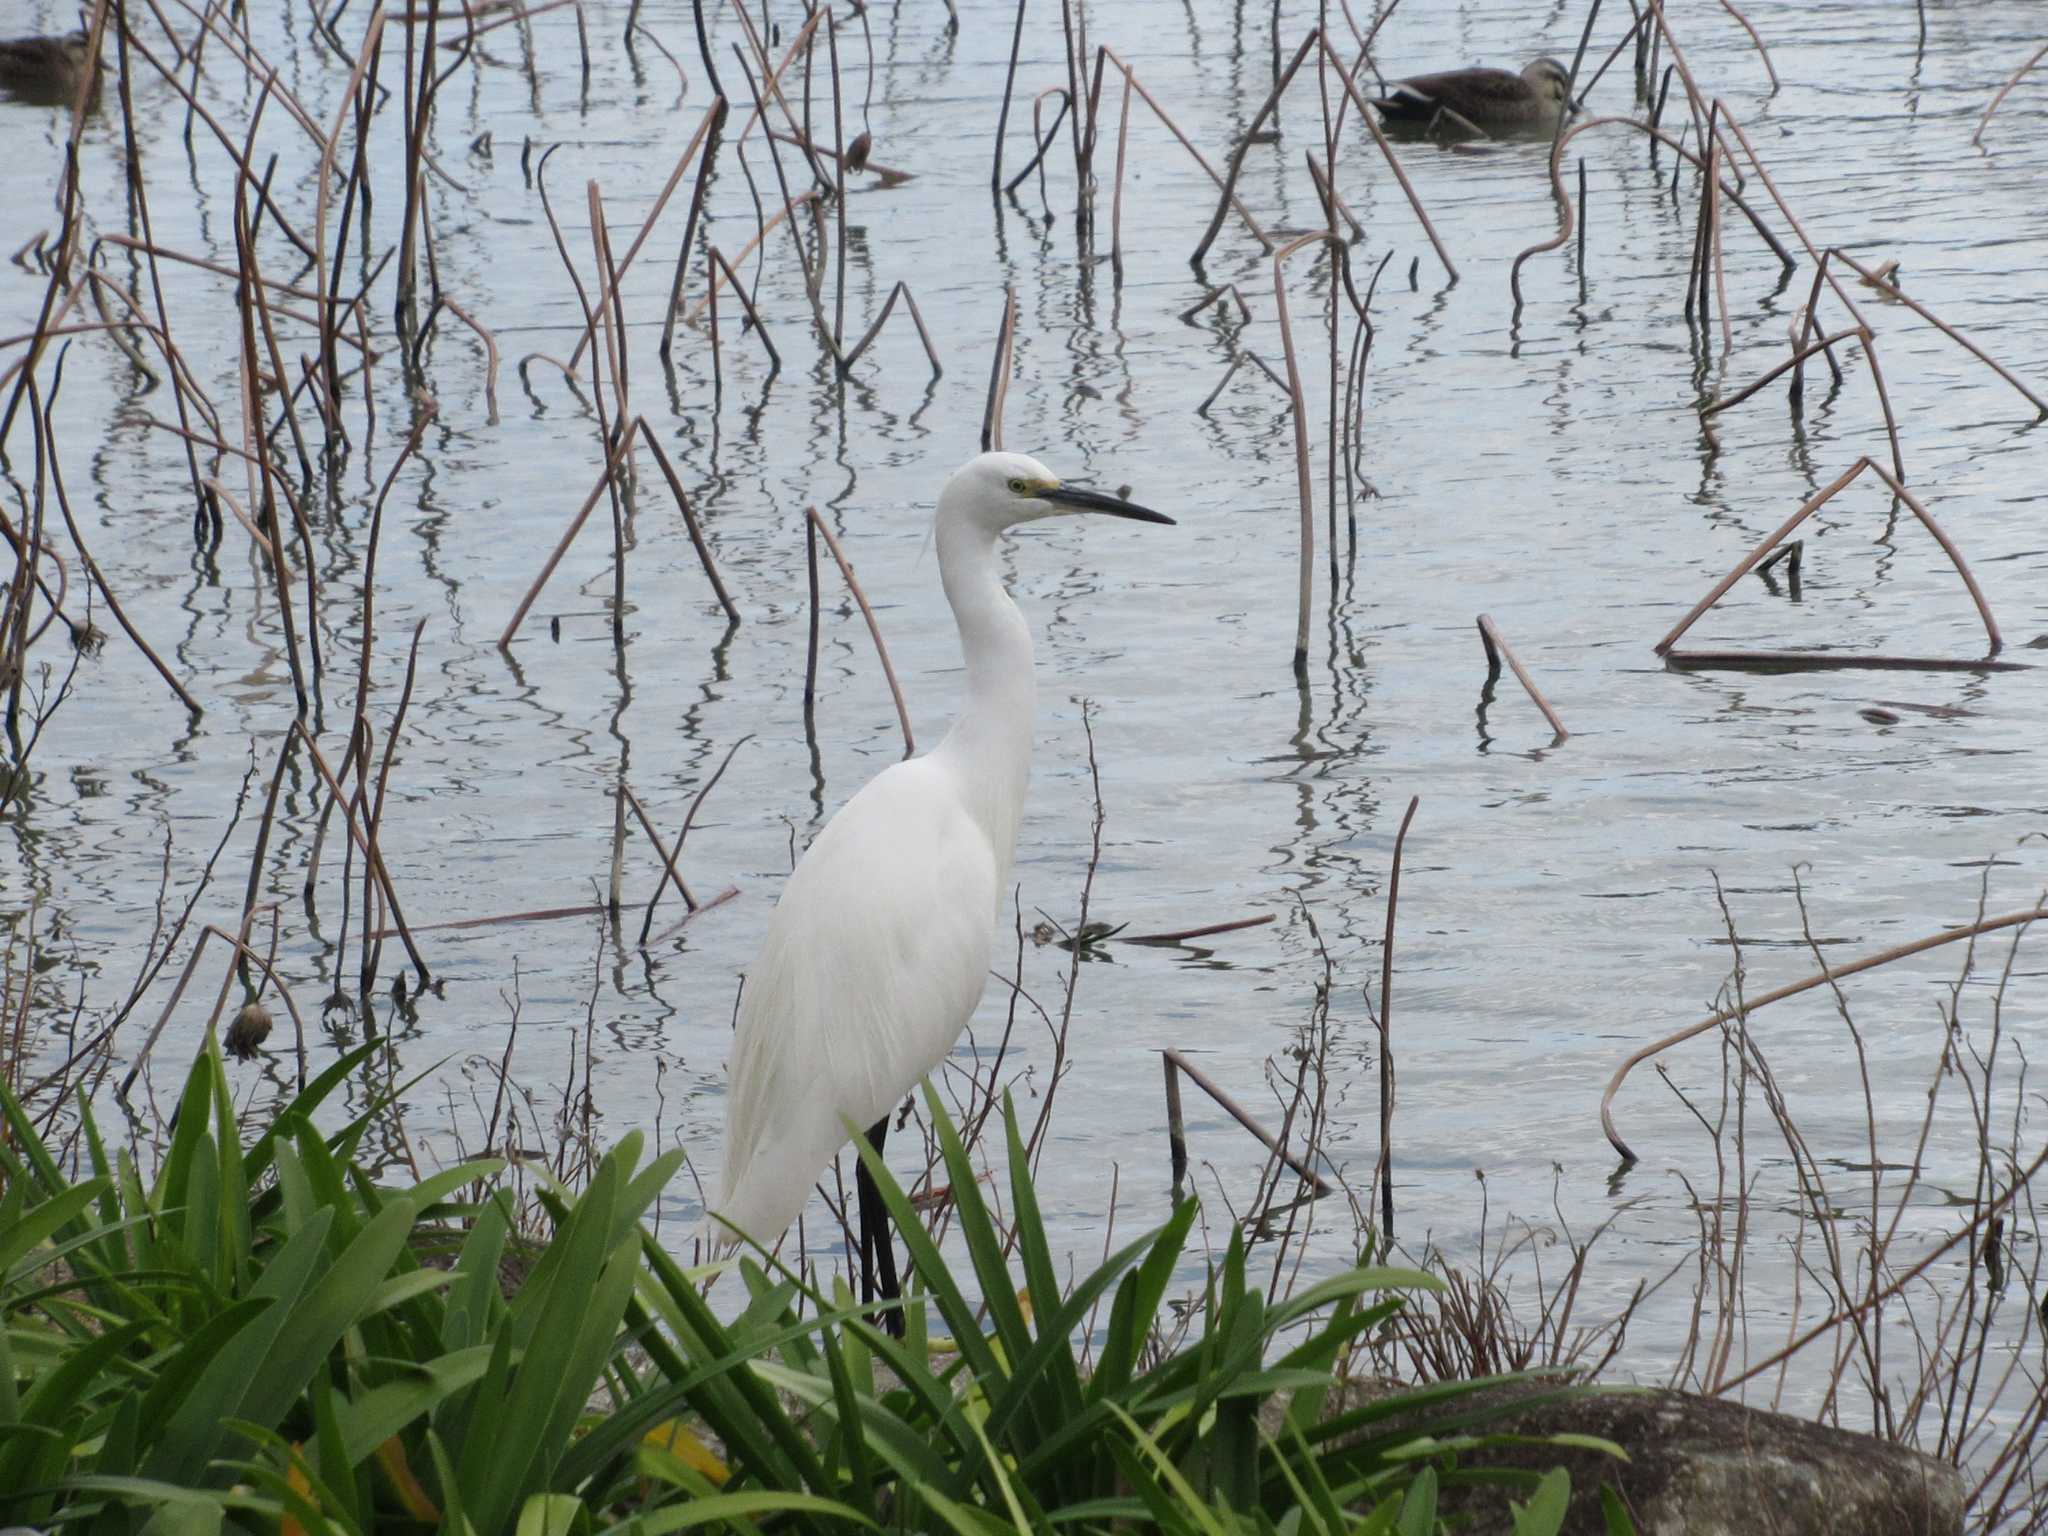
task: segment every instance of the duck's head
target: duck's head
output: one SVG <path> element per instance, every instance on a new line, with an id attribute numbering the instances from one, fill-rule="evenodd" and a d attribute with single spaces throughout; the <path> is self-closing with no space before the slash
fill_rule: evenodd
<path id="1" fill-rule="evenodd" d="M 940 515 L 976 525 L 993 534 L 1018 524 L 1070 513 L 1091 512 L 1151 523 L 1172 524 L 1175 519 L 1103 492 L 1065 484 L 1042 463 L 1028 455 L 989 451 L 969 461 L 949 478 L 940 496 Z"/>
<path id="2" fill-rule="evenodd" d="M 1544 99 L 1563 105 L 1569 103 L 1571 87 L 1571 72 L 1558 59 L 1543 55 L 1522 68 L 1521 75 Z"/>

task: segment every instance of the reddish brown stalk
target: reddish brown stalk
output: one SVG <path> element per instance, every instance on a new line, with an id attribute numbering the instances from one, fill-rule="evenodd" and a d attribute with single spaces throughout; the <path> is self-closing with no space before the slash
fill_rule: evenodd
<path id="1" fill-rule="evenodd" d="M 1224 179 L 1135 74 L 1134 69 L 1111 47 L 1105 45 L 1098 51 L 1125 74 L 1127 96 L 1133 90 L 1216 185 L 1229 207 L 1236 212 L 1264 251 L 1271 251 L 1276 243 L 1262 228 L 1250 211 L 1226 184 Z M 1120 124 L 1120 141 L 1124 130 Z"/>
<path id="2" fill-rule="evenodd" d="M 2048 403 L 1959 331 L 1943 321 L 1912 296 L 1906 293 L 1879 273 L 1865 267 L 1853 257 L 1838 248 L 1830 248 L 1828 254 L 1848 264 L 1860 277 L 1887 297 L 1903 304 L 1981 361 L 2018 392 L 2042 415 L 2048 416 Z"/>
<path id="3" fill-rule="evenodd" d="M 423 985 L 428 981 L 430 973 L 412 937 L 397 897 L 396 890 L 377 844 L 374 827 L 366 829 L 357 826 L 356 813 L 340 780 L 325 760 L 303 722 L 295 721 L 292 727 L 308 746 L 310 758 L 330 793 L 342 806 L 345 826 L 352 841 L 366 858 L 366 875 L 372 877 L 390 909 L 393 922 Z"/>
<path id="4" fill-rule="evenodd" d="M 1014 289 L 1006 286 L 1004 293 L 1004 310 L 992 359 L 989 386 L 980 440 L 982 452 L 1001 451 L 1003 446 L 1003 414 L 1012 367 L 1017 310 Z"/>
<path id="5" fill-rule="evenodd" d="M 303 1022 L 287 984 L 274 970 L 264 955 L 247 944 L 248 928 L 255 915 L 253 910 L 245 916 L 240 938 L 212 924 L 205 924 L 163 1010 L 117 1088 L 117 1097 L 124 1100 L 175 1009 L 206 947 L 208 938 L 219 938 L 237 954 L 239 961 L 255 965 L 278 991 L 294 1021 L 299 1041 L 299 1087 L 305 1087 L 305 1034 Z M 237 972 L 233 966 L 225 973 L 219 995 L 206 1027 L 210 1037 Z"/>
<path id="6" fill-rule="evenodd" d="M 1822 256 L 1783 197 L 1741 126 L 1733 117 L 1724 115 L 1726 128 L 1742 146 L 1749 161 L 1771 197 L 1812 259 L 1819 264 Z M 1874 341 L 1866 340 L 1866 356 L 1886 426 L 1896 478 L 1902 481 L 1906 478 L 1897 424 Z M 1826 275 L 1828 285 L 1853 319 L 1869 333 L 1869 327 L 1860 310 L 1838 277 L 1830 270 Z M 1818 327 L 1818 318 L 1810 315 L 1810 322 Z"/>
<path id="7" fill-rule="evenodd" d="M 625 454 L 633 433 L 626 431 L 618 435 L 599 477 L 518 606 L 497 642 L 501 650 L 508 649 L 515 634 L 597 503 L 606 490 Z"/>
<path id="8" fill-rule="evenodd" d="M 675 866 L 683 851 L 688 834 L 705 799 L 723 776 L 737 752 L 753 735 L 749 733 L 735 741 L 725 754 L 718 767 L 700 787 L 690 803 L 672 851 L 664 856 L 664 871 L 647 905 L 637 942 L 643 946 L 647 943 L 653 917 L 668 882 L 672 880 L 694 914 L 699 906 L 690 897 Z"/>
<path id="9" fill-rule="evenodd" d="M 550 921 L 603 914 L 607 910 L 603 904 L 589 904 L 580 906 L 535 910 L 467 919 L 452 920 L 416 926 L 412 931 L 416 933 L 465 930 L 522 923 Z M 366 942 L 379 942 L 398 936 L 396 928 L 379 928 L 365 935 Z"/>
<path id="10" fill-rule="evenodd" d="M 1497 680 L 1503 656 L 1530 699 L 1538 707 L 1555 733 L 1556 742 L 1565 741 L 1570 733 L 1503 637 L 1489 615 L 1479 614 L 1477 625 L 1487 660 L 1489 681 Z"/>
<path id="11" fill-rule="evenodd" d="M 643 439 L 653 452 L 685 521 L 686 527 L 707 578 L 730 623 L 737 625 L 742 619 L 722 580 L 698 519 L 676 471 L 649 422 L 642 416 L 635 424 Z"/>
<path id="12" fill-rule="evenodd" d="M 780 64 L 770 69 L 766 49 L 743 0 L 730 0 L 764 75 L 768 94 L 781 109 L 787 129 L 801 141 L 819 187 L 830 188 L 834 183 L 808 146 L 808 138 L 779 83 L 800 50 L 808 52 L 815 30 L 830 15 L 830 7 L 817 6 L 793 35 Z M 766 121 L 764 113 L 758 101 L 755 111 L 743 126 L 735 142 L 743 142 L 756 124 Z"/>
<path id="13" fill-rule="evenodd" d="M 1198 268 L 1219 234 L 1234 197 L 1234 189 L 1247 154 L 1267 119 L 1274 114 L 1281 99 L 1308 53 L 1318 39 L 1319 33 L 1311 28 L 1285 68 L 1277 77 L 1267 97 L 1239 139 L 1221 183 L 1222 191 L 1208 227 L 1191 255 L 1190 263 Z"/>
<path id="14" fill-rule="evenodd" d="M 1334 1186 L 1281 1144 L 1256 1118 L 1198 1068 L 1178 1049 L 1166 1049 L 1160 1053 L 1166 1064 L 1170 1143 L 1175 1149 L 1174 1185 L 1179 1186 L 1185 1173 L 1186 1155 L 1183 1123 L 1178 1113 L 1179 1097 L 1176 1074 L 1184 1074 L 1226 1112 L 1320 1196 L 1332 1194 Z"/>
<path id="15" fill-rule="evenodd" d="M 1450 281 L 1458 282 L 1459 274 L 1403 168 L 1392 146 L 1381 129 L 1375 112 L 1369 110 L 1353 80 L 1324 37 L 1318 32 L 1316 37 L 1324 57 L 1334 65 L 1347 94 L 1373 138 L 1381 154 L 1402 190 L 1430 242 Z"/>
<path id="16" fill-rule="evenodd" d="M 846 353 L 839 365 L 841 373 L 849 370 L 876 338 L 900 297 L 904 300 L 931 367 L 933 381 L 943 376 L 943 369 L 933 342 L 906 282 L 899 280 L 891 290 L 874 322 L 856 345 Z"/>
<path id="17" fill-rule="evenodd" d="M 1520 280 L 1521 267 L 1531 257 L 1561 248 L 1570 240 L 1576 228 L 1576 211 L 1563 180 L 1564 149 L 1581 133 L 1599 127 L 1618 125 L 1637 129 L 1674 152 L 1681 160 L 1700 168 L 1700 158 L 1663 130 L 1636 118 L 1605 115 L 1574 124 L 1558 138 L 1551 157 L 1550 170 L 1554 198 L 1560 210 L 1560 228 L 1552 237 L 1520 251 L 1511 267 L 1511 290 L 1517 314 L 1524 304 Z M 1718 193 L 1735 204 L 1788 269 L 1795 263 L 1790 254 L 1739 194 L 1723 183 Z"/>
<path id="18" fill-rule="evenodd" d="M 1985 597 L 1958 549 L 1931 514 L 1903 484 L 1866 455 L 1802 505 L 1790 518 L 1760 543 L 1669 632 L 1653 648 L 1658 655 L 1665 655 L 1685 632 L 1734 585 L 1821 506 L 1858 478 L 1866 468 L 1875 472 L 1897 498 L 1902 499 L 1941 546 L 1962 579 L 1979 613 L 1993 655 L 2002 648 L 2002 639 Z"/>
<path id="19" fill-rule="evenodd" d="M 873 612 L 831 528 L 820 516 L 815 506 L 808 506 L 805 513 L 809 523 L 823 538 L 827 548 L 842 574 L 863 615 L 876 649 L 895 707 L 904 739 L 904 755 L 906 759 L 914 755 L 914 740 L 905 702 Z"/>
<path id="20" fill-rule="evenodd" d="M 2048 55 L 2048 43 L 2044 43 L 2016 70 L 1995 95 L 1983 114 L 1971 139 L 1971 143 L 1980 147 L 1982 135 L 1991 118 L 2011 90 L 2017 85 L 2019 81 Z"/>
<path id="21" fill-rule="evenodd" d="M 629 269 L 709 133 L 717 110 L 714 106 L 705 113 L 642 224 L 639 231 L 617 264 L 617 276 L 622 278 Z M 592 331 L 586 327 L 580 334 L 569 360 L 568 368 L 572 373 L 580 363 L 583 351 L 592 339 Z M 599 292 L 597 303 L 600 309 L 614 296 L 614 282 L 608 277 Z M 742 252 L 740 259 L 744 261 L 746 252 Z"/>
<path id="22" fill-rule="evenodd" d="M 1770 1004 L 1823 985 L 1831 985 L 1845 977 L 1957 941 L 2048 918 L 2048 908 L 2039 907 L 1988 918 L 1880 951 L 1746 1000 L 1740 1006 L 1720 1010 L 1697 1023 L 1658 1040 L 1629 1055 L 1615 1072 L 1602 1095 L 1600 1115 L 1605 1134 L 1622 1158 L 1631 1164 L 1639 1159 L 1615 1128 L 1611 1105 L 1628 1074 L 1642 1062 L 1703 1033 L 1749 1015 Z"/>
<path id="23" fill-rule="evenodd" d="M 1176 945 L 1192 939 L 1214 936 L 1266 925 L 1274 921 L 1276 915 L 1270 912 L 1256 916 L 1168 932 L 1134 935 L 1116 934 L 1117 943 L 1132 944 Z"/>
<path id="24" fill-rule="evenodd" d="M 765 219 L 754 235 L 734 254 L 734 264 L 744 263 L 767 235 L 792 215 L 797 208 L 816 201 L 821 195 L 816 189 L 808 189 L 794 195 L 781 210 Z M 697 300 L 684 317 L 684 323 L 696 325 L 714 296 L 714 292 L 708 292 Z M 802 248 L 800 240 L 797 247 L 801 253 Z"/>
<path id="25" fill-rule="evenodd" d="M 671 852 L 642 804 L 629 786 L 622 782 L 620 786 L 622 799 L 631 809 L 664 866 L 664 881 L 672 879 L 687 908 L 694 911 L 698 903 L 675 865 L 681 851 Z"/>
<path id="26" fill-rule="evenodd" d="M 497 425 L 499 420 L 496 392 L 496 384 L 499 367 L 499 352 L 492 332 L 469 314 L 467 310 L 452 297 L 443 292 L 440 302 L 478 337 L 486 350 L 487 368 L 485 386 L 489 425 Z"/>
<path id="27" fill-rule="evenodd" d="M 1815 651 L 1740 650 L 1673 650 L 1664 655 L 1666 666 L 1677 671 L 1724 670 L 1775 673 L 1832 670 L 1877 670 L 1987 673 L 2031 670 L 2027 664 L 1984 658 L 1948 658 L 1882 654 Z"/>
<path id="28" fill-rule="evenodd" d="M 1840 343 L 1857 338 L 1868 338 L 1862 326 L 1851 326 L 1799 348 L 1792 356 L 1771 369 L 1743 389 L 1702 405 L 1699 412 L 1703 420 L 1745 401 L 1789 370 L 1794 369 L 1816 353 L 1828 352 Z"/>
<path id="29" fill-rule="evenodd" d="M 652 942 L 657 945 L 665 943 L 697 919 L 738 897 L 740 893 L 738 887 L 730 886 L 703 902 L 694 910 L 689 912 L 661 934 L 656 936 Z"/>
<path id="30" fill-rule="evenodd" d="M 1773 94 L 1780 88 L 1780 82 L 1765 43 L 1756 29 L 1742 12 L 1729 0 L 1720 0 L 1722 7 L 1735 19 L 1748 35 L 1764 64 L 1770 79 Z"/>

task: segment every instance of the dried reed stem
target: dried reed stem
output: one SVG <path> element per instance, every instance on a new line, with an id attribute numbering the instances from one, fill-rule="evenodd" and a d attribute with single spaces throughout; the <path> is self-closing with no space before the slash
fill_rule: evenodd
<path id="1" fill-rule="evenodd" d="M 1487 660 L 1489 680 L 1497 679 L 1503 656 L 1530 699 L 1535 703 L 1555 732 L 1555 742 L 1563 742 L 1570 734 L 1555 711 L 1498 630 L 1490 616 L 1482 613 L 1477 617 L 1477 625 Z"/>
<path id="2" fill-rule="evenodd" d="M 1642 1062 L 1670 1048 L 1770 1004 L 1826 984 L 1831 986 L 1842 978 L 1957 941 L 2048 918 L 2048 907 L 2038 907 L 1978 921 L 1890 948 L 1820 972 L 1714 1013 L 1693 1025 L 1659 1039 L 1628 1056 L 1612 1076 L 1602 1096 L 1600 1115 L 1605 1136 L 1627 1163 L 1639 1160 L 1615 1127 L 1611 1106 L 1628 1074 Z"/>
<path id="3" fill-rule="evenodd" d="M 895 707 L 904 739 L 904 755 L 906 759 L 915 754 L 914 740 L 904 698 L 871 607 L 830 527 L 823 521 L 814 505 L 805 507 L 807 520 L 823 539 L 861 611 L 875 646 Z"/>
<path id="4" fill-rule="evenodd" d="M 2006 96 L 2028 72 L 2032 70 L 2044 57 L 2048 57 L 2048 43 L 2044 43 L 2016 70 L 1995 95 L 1983 114 L 1971 139 L 1972 144 L 1981 147 L 1981 137 L 1991 118 Z"/>
<path id="5" fill-rule="evenodd" d="M 1169 1048 L 1161 1052 L 1167 1071 L 1170 1144 L 1179 1096 L 1174 1074 L 1184 1074 L 1276 1157 L 1314 1189 L 1317 1196 L 1325 1196 L 1333 1192 L 1333 1186 L 1298 1157 L 1289 1151 L 1230 1095 L 1211 1080 L 1179 1050 Z M 1176 1161 L 1175 1185 L 1179 1184 L 1186 1165 L 1185 1134 L 1183 1129 Z"/>
<path id="6" fill-rule="evenodd" d="M 642 946 L 646 945 L 654 914 L 668 882 L 672 880 L 694 913 L 699 905 L 691 899 L 675 866 L 682 853 L 689 831 L 704 800 L 723 776 L 740 747 L 753 738 L 750 732 L 736 740 L 728 750 L 718 767 L 700 787 L 691 801 L 672 851 L 664 855 L 663 873 L 646 907 L 637 942 Z M 655 838 L 657 849 L 661 845 Z"/>
<path id="7" fill-rule="evenodd" d="M 1380 1100 L 1379 1111 L 1380 1151 L 1375 1174 L 1381 1193 L 1383 1233 L 1390 1239 L 1394 1232 L 1394 1211 L 1392 1182 L 1391 1131 L 1396 1092 L 1396 1077 L 1391 1035 L 1391 982 L 1400 875 L 1405 838 L 1419 803 L 1419 796 L 1411 796 L 1396 837 L 1391 863 L 1383 944 L 1380 1003 L 1377 1022 L 1380 1045 Z"/>
<path id="8" fill-rule="evenodd" d="M 991 372 L 980 440 L 982 452 L 1001 451 L 1003 447 L 1003 414 L 1012 369 L 1017 309 L 1014 289 L 1006 286 L 1004 293 L 1004 309 L 991 364 Z"/>
<path id="9" fill-rule="evenodd" d="M 1665 655 L 1692 624 L 1814 512 L 1870 468 L 1896 496 L 1903 500 L 1938 542 L 1964 582 L 1984 626 L 1992 655 L 2002 648 L 2002 639 L 1986 600 L 1959 549 L 1924 506 L 1898 480 L 1866 455 L 1808 500 L 1776 530 L 1765 538 L 1726 576 L 1653 648 L 1658 655 Z"/>

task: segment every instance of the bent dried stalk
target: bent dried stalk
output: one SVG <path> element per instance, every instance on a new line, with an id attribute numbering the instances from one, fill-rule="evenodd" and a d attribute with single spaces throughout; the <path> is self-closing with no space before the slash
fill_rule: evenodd
<path id="1" fill-rule="evenodd" d="M 683 851 L 688 833 L 703 802 L 725 773 L 738 750 L 753 738 L 751 733 L 737 739 L 728 750 L 716 769 L 698 790 L 689 806 L 672 851 L 665 854 L 663 873 L 646 907 L 637 943 L 645 946 L 655 911 L 668 883 L 672 880 L 694 914 L 700 907 L 689 895 L 675 866 Z M 649 834 L 659 849 L 660 843 L 649 826 Z"/>
<path id="2" fill-rule="evenodd" d="M 2018 82 L 2048 55 L 2048 43 L 2044 43 L 2005 83 L 1996 94 L 1982 116 L 1971 138 L 1971 144 L 1981 147 L 1982 135 L 1992 116 Z"/>
<path id="3" fill-rule="evenodd" d="M 1655 645 L 1654 652 L 1660 656 L 1668 654 L 1677 640 L 1710 608 L 1815 511 L 1858 478 L 1867 469 L 1874 471 L 1896 497 L 1901 498 L 1936 540 L 1961 577 L 1975 605 L 1986 632 L 1991 655 L 2002 649 L 2002 638 L 1986 600 L 1961 553 L 1934 517 L 1904 485 L 1867 455 L 1805 502 L 1796 512 L 1754 548 L 1736 567 L 1707 593 L 1680 622 Z"/>
<path id="4" fill-rule="evenodd" d="M 1672 1047 L 1739 1018 L 1746 1018 L 1765 1006 L 1825 984 L 1830 985 L 1846 977 L 1941 946 L 2003 929 L 2048 918 L 2048 908 L 2039 907 L 1989 918 L 1883 950 L 1840 966 L 1828 969 L 1714 1013 L 1695 1024 L 1664 1037 L 1632 1053 L 1614 1073 L 1602 1095 L 1600 1114 L 1604 1134 L 1626 1163 L 1635 1163 L 1639 1157 L 1617 1131 L 1611 1106 L 1629 1073 L 1638 1065 Z"/>
<path id="5" fill-rule="evenodd" d="M 1539 709 L 1554 731 L 1557 743 L 1564 741 L 1570 734 L 1557 714 L 1503 637 L 1489 615 L 1480 614 L 1476 621 L 1488 664 L 1489 682 L 1498 678 L 1503 657 L 1530 699 Z"/>
<path id="6" fill-rule="evenodd" d="M 993 358 L 980 441 L 982 452 L 1001 451 L 1003 446 L 1002 432 L 1004 408 L 1012 369 L 1017 310 L 1014 288 L 1005 287 L 1004 310 Z"/>
<path id="7" fill-rule="evenodd" d="M 1288 1150 L 1227 1092 L 1218 1086 L 1179 1050 L 1168 1048 L 1161 1052 L 1166 1074 L 1170 1146 L 1173 1162 L 1173 1183 L 1177 1189 L 1185 1178 L 1187 1162 L 1184 1121 L 1181 1115 L 1177 1075 L 1184 1074 L 1320 1196 L 1331 1194 L 1335 1186 Z"/>
<path id="8" fill-rule="evenodd" d="M 815 506 L 807 506 L 806 513 L 808 524 L 821 536 L 862 612 L 878 655 L 895 707 L 904 739 L 904 755 L 906 759 L 914 755 L 914 740 L 903 695 L 871 607 L 830 527 L 820 516 Z"/>
<path id="9" fill-rule="evenodd" d="M 1602 116 L 1574 125 L 1560 136 L 1553 148 L 1550 166 L 1553 194 L 1560 210 L 1560 228 L 1554 236 L 1520 251 L 1511 266 L 1510 285 L 1516 315 L 1525 306 L 1519 277 L 1524 263 L 1534 256 L 1559 249 L 1570 240 L 1576 228 L 1576 208 L 1565 187 L 1562 171 L 1565 147 L 1581 133 L 1594 128 L 1617 125 L 1637 129 L 1669 149 L 1682 160 L 1700 169 L 1701 158 L 1652 123 L 1626 116 Z M 1747 218 L 1788 270 L 1796 264 L 1789 252 L 1736 190 L 1722 183 L 1718 194 L 1729 199 Z"/>

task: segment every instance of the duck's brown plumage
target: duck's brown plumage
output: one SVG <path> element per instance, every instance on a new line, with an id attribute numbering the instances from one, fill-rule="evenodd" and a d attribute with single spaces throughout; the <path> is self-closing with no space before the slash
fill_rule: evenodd
<path id="1" fill-rule="evenodd" d="M 1399 80 L 1389 94 L 1372 102 L 1388 123 L 1427 129 L 1449 112 L 1478 129 L 1490 133 L 1547 132 L 1554 128 L 1568 105 L 1570 74 L 1559 61 L 1545 57 L 1535 60 L 1519 73 L 1479 67 L 1424 74 Z"/>
<path id="2" fill-rule="evenodd" d="M 65 105 L 73 98 L 91 63 L 87 35 L 80 32 L 62 36 L 28 36 L 0 40 L 0 88 L 29 99 Z"/>

